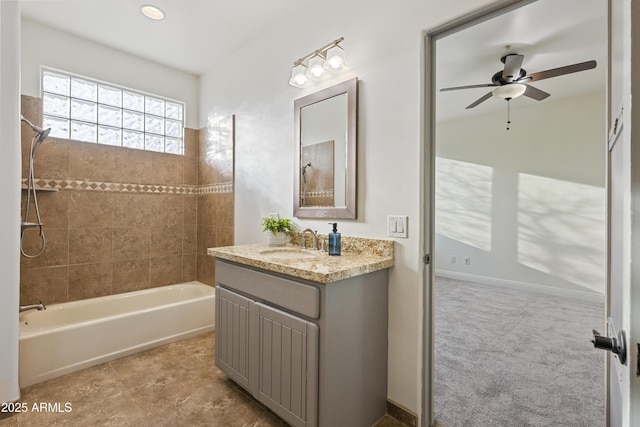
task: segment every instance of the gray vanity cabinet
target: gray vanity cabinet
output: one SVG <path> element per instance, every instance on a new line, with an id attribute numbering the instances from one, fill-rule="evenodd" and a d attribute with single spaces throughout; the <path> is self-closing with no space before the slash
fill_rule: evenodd
<path id="1" fill-rule="evenodd" d="M 382 270 L 326 284 L 317 283 L 278 274 L 216 258 L 216 365 L 230 377 L 292 426 L 321 427 L 349 426 L 354 427 L 370 427 L 386 412 L 387 362 L 387 270 Z"/>
<path id="2" fill-rule="evenodd" d="M 253 310 L 254 301 L 218 286 L 216 293 L 216 321 L 217 329 L 215 338 L 216 342 L 215 352 L 216 364 L 222 370 L 231 378 L 246 389 L 250 389 L 249 357 L 250 353 L 250 336 L 249 332 L 250 314 Z"/>
<path id="3" fill-rule="evenodd" d="M 295 426 L 315 426 L 317 408 L 315 403 L 317 399 L 317 325 L 260 303 L 256 303 L 259 321 L 259 328 L 257 348 L 259 356 L 258 383 L 258 393 L 256 398 L 282 417 L 285 421 Z"/>

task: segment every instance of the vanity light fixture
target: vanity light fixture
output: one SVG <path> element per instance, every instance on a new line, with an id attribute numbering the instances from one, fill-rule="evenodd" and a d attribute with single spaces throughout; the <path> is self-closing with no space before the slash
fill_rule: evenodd
<path id="1" fill-rule="evenodd" d="M 325 76 L 327 70 L 331 72 L 338 72 L 347 68 L 344 50 L 339 44 L 345 39 L 341 37 L 332 42 L 297 60 L 294 64 L 289 82 L 290 85 L 302 88 L 311 80 L 318 80 Z"/>
<path id="2" fill-rule="evenodd" d="M 165 14 L 161 9 L 156 6 L 148 4 L 146 4 L 141 7 L 141 11 L 143 15 L 144 15 L 150 19 L 155 20 L 160 20 L 164 19 L 165 15 Z"/>

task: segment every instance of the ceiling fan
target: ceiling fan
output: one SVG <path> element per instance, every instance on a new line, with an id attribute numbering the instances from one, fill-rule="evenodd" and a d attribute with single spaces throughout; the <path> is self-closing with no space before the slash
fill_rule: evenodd
<path id="1" fill-rule="evenodd" d="M 527 84 L 528 83 L 559 76 L 587 70 L 595 68 L 597 64 L 595 60 L 578 63 L 548 70 L 529 74 L 522 67 L 524 55 L 516 54 L 511 53 L 504 56 L 500 59 L 504 66 L 503 70 L 496 72 L 491 79 L 491 83 L 444 88 L 440 91 L 448 91 L 474 88 L 495 87 L 492 91 L 486 94 L 465 108 L 470 109 L 475 107 L 490 98 L 494 95 L 503 99 L 509 101 L 523 95 L 536 100 L 540 101 L 550 96 L 550 94 L 546 92 Z"/>

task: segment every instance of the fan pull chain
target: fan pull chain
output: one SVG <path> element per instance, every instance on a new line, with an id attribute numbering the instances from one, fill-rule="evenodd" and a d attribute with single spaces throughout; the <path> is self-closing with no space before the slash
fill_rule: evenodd
<path id="1" fill-rule="evenodd" d="M 510 116 L 510 104 L 511 98 L 506 98 L 508 107 L 507 116 L 507 125 L 506 130 L 510 130 L 510 123 L 511 125 Z"/>

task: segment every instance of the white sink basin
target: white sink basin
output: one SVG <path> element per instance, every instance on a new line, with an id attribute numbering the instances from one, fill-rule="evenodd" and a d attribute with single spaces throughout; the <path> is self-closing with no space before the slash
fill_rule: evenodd
<path id="1" fill-rule="evenodd" d="M 294 248 L 279 248 L 275 249 L 263 250 L 259 254 L 270 258 L 279 259 L 309 259 L 317 257 L 320 251 L 311 252 L 307 250 L 298 249 Z"/>

